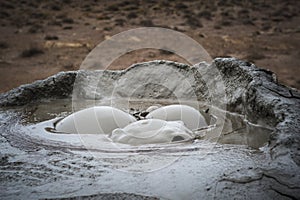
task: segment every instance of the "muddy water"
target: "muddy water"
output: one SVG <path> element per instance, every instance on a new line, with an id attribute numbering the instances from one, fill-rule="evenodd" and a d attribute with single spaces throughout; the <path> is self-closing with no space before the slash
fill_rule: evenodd
<path id="1" fill-rule="evenodd" d="M 89 195 L 103 193 L 130 193 L 154 196 L 166 199 L 180 199 L 217 198 L 216 193 L 223 188 L 222 184 L 216 185 L 217 181 L 222 177 L 225 172 L 229 174 L 239 172 L 239 169 L 246 167 L 255 169 L 263 164 L 268 159 L 263 152 L 263 147 L 267 142 L 272 129 L 263 127 L 250 123 L 241 115 L 225 112 L 199 102 L 179 102 L 197 108 L 204 116 L 209 126 L 196 132 L 197 136 L 194 140 L 169 144 L 133 146 L 113 143 L 100 135 L 59 134 L 52 131 L 57 120 L 72 113 L 72 103 L 68 98 L 59 100 L 51 100 L 39 104 L 31 105 L 25 107 L 2 110 L 0 114 L 2 123 L 1 128 L 1 183 L 6 190 L 2 192 L 3 199 L 46 198 L 56 198 Z M 95 103 L 94 101 L 76 102 L 76 110 L 96 105 L 110 105 L 131 113 L 143 111 L 151 105 L 166 105 L 180 103 L 163 100 L 159 101 L 147 100 L 110 99 Z M 243 172 L 236 177 L 245 178 Z"/>
<path id="2" fill-rule="evenodd" d="M 154 105 L 163 106 L 173 104 L 182 104 L 191 106 L 200 111 L 209 126 L 201 129 L 195 132 L 197 140 L 192 142 L 196 142 L 199 140 L 203 140 L 225 144 L 231 144 L 246 145 L 256 149 L 267 144 L 272 128 L 265 127 L 248 122 L 246 118 L 242 115 L 237 114 L 224 111 L 214 108 L 201 102 L 194 102 L 186 101 L 154 100 L 120 99 L 109 99 L 96 102 L 95 101 L 73 102 L 73 106 L 71 101 L 66 99 L 61 99 L 41 103 L 41 104 L 30 106 L 30 110 L 26 110 L 26 116 L 22 122 L 28 129 L 34 129 L 32 132 L 38 136 L 42 135 L 46 138 L 61 138 L 61 140 L 73 138 L 80 138 L 87 143 L 89 143 L 87 138 L 93 138 L 93 142 L 97 137 L 99 141 L 102 141 L 102 145 L 96 143 L 92 144 L 85 144 L 87 149 L 99 146 L 103 149 L 105 145 L 109 146 L 110 141 L 104 138 L 100 135 L 77 136 L 68 134 L 68 135 L 61 134 L 59 135 L 55 134 L 55 124 L 64 117 L 76 110 L 77 111 L 88 107 L 106 105 L 115 107 L 134 115 L 145 112 L 147 108 Z M 127 145 L 116 144 L 121 148 L 128 148 Z M 162 145 L 154 145 L 158 147 Z"/>

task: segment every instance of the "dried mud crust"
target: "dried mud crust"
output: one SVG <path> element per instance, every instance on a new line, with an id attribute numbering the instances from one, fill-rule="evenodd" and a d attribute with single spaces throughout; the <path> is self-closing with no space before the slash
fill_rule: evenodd
<path id="1" fill-rule="evenodd" d="M 300 6 L 297 0 L 282 1 L 278 0 L 236 1 L 232 0 L 202 1 L 143 1 L 121 0 L 116 1 L 94 0 L 83 1 L 77 0 L 51 1 L 34 1 L 3 0 L 0 5 L 0 32 L 1 36 L 0 43 L 0 92 L 7 91 L 22 84 L 46 78 L 61 71 L 77 70 L 85 57 L 99 42 L 109 38 L 113 35 L 132 28 L 151 26 L 168 28 L 185 33 L 203 45 L 212 57 L 223 56 L 231 56 L 252 61 L 257 65 L 273 71 L 278 74 L 279 82 L 300 89 L 299 50 L 299 20 Z M 115 61 L 109 68 L 114 69 L 124 69 L 135 63 L 158 59 L 171 60 L 179 62 L 185 62 L 185 60 L 169 52 L 154 50 L 143 50 L 130 53 Z"/>

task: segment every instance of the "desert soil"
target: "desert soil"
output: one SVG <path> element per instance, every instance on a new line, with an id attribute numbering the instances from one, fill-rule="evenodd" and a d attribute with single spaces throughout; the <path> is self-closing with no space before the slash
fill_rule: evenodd
<path id="1" fill-rule="evenodd" d="M 123 31 L 139 27 L 160 27 L 169 28 L 184 33 L 200 43 L 213 58 L 232 56 L 253 62 L 258 66 L 276 72 L 279 82 L 295 88 L 300 89 L 300 72 L 299 68 L 300 58 L 300 0 L 255 0 L 251 1 L 229 0 L 215 0 L 187 1 L 167 0 L 159 1 L 151 0 L 147 1 L 125 0 L 110 1 L 106 0 L 51 0 L 47 1 L 29 0 L 0 0 L 0 92 L 4 92 L 23 84 L 42 79 L 61 71 L 77 70 L 85 57 L 93 48 L 106 39 Z M 114 62 L 109 69 L 123 69 L 128 67 L 133 63 L 158 59 L 170 60 L 182 62 L 187 62 L 175 54 L 158 50 L 147 49 L 132 52 L 123 56 Z"/>

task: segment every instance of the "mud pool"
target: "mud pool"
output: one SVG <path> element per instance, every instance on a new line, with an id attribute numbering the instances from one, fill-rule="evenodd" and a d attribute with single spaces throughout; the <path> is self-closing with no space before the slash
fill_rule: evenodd
<path id="1" fill-rule="evenodd" d="M 243 115 L 222 111 L 200 102 L 194 102 L 182 101 L 181 104 L 191 106 L 200 111 L 205 118 L 205 120 L 208 126 L 201 128 L 195 132 L 195 140 L 206 140 L 215 143 L 246 145 L 257 149 L 267 144 L 270 134 L 273 130 L 272 128 L 268 128 L 248 122 Z M 28 130 L 28 137 L 35 137 L 48 139 L 73 144 L 73 142 L 79 144 L 83 142 L 86 148 L 107 150 L 106 148 L 111 149 L 115 149 L 115 145 L 122 145 L 118 147 L 121 149 L 131 148 L 133 146 L 127 145 L 115 144 L 111 146 L 108 140 L 100 134 L 91 134 L 85 135 L 56 133 L 55 126 L 59 121 L 72 112 L 69 98 L 65 100 L 61 99 L 47 102 L 37 105 L 30 106 L 33 111 L 26 111 L 28 112 L 22 122 L 25 125 L 23 129 Z M 177 101 L 163 100 L 147 100 L 113 99 L 103 101 L 99 101 L 95 106 L 95 101 L 85 101 L 82 105 L 83 107 L 96 106 L 111 106 L 127 112 L 133 116 L 139 113 L 146 112 L 147 108 L 154 105 L 159 106 L 173 105 Z M 161 145 L 155 145 L 152 147 L 158 147 Z M 52 112 L 51 108 L 55 108 Z M 193 143 L 195 141 L 188 141 Z"/>
<path id="2" fill-rule="evenodd" d="M 252 169 L 259 163 L 260 157 L 264 155 L 264 147 L 268 142 L 271 129 L 249 123 L 242 115 L 222 111 L 198 102 L 180 102 L 197 108 L 205 117 L 208 126 L 199 130 L 195 139 L 187 141 L 167 144 L 153 144 L 134 146 L 111 142 L 102 134 L 64 134 L 55 132 L 55 122 L 73 112 L 69 99 L 60 99 L 58 100 L 50 100 L 39 104 L 35 104 L 22 108 L 24 113 L 12 112 L 8 109 L 2 112 L 1 116 L 7 121 L 14 115 L 23 116 L 8 127 L 10 134 L 2 137 L 1 152 L 16 152 L 13 156 L 8 159 L 2 158 L 3 166 L 14 170 L 3 171 L 2 178 L 4 183 L 12 177 L 8 192 L 5 197 L 16 198 L 15 188 L 19 188 L 19 197 L 23 198 L 25 194 L 29 197 L 63 197 L 67 190 L 76 190 L 71 196 L 87 194 L 93 191 L 99 191 L 107 193 L 123 192 L 128 193 L 141 194 L 169 199 L 180 199 L 185 198 L 189 195 L 194 194 L 196 199 L 200 186 L 204 190 L 210 190 L 208 185 L 216 182 L 213 177 L 217 171 L 222 177 L 224 167 L 232 166 L 232 169 L 238 169 L 246 164 Z M 116 107 L 129 113 L 136 113 L 145 111 L 150 105 L 169 105 L 177 102 L 165 100 L 147 101 L 122 99 L 112 99 L 114 100 L 99 101 L 99 105 L 107 105 Z M 163 187 L 155 187 L 161 180 L 162 175 L 166 182 Z M 24 171 L 19 171 L 18 165 L 27 165 Z M 57 187 L 54 194 L 47 190 L 53 187 Z M 83 190 L 74 188 L 73 182 L 78 182 L 75 184 Z M 174 190 L 180 181 L 181 188 Z M 138 182 L 142 182 L 147 186 L 142 186 Z M 90 107 L 95 103 L 91 100 Z M 85 102 L 84 107 L 90 106 Z M 26 170 L 31 168 L 35 170 Z"/>
<path id="3" fill-rule="evenodd" d="M 113 198 L 118 199 L 233 199 L 299 199 L 300 166 L 299 145 L 299 92 L 276 83 L 272 73 L 258 68 L 251 64 L 234 59 L 221 58 L 214 60 L 213 65 L 219 70 L 226 87 L 226 111 L 210 104 L 210 98 L 207 88 L 196 74 L 198 68 L 209 69 L 207 86 L 220 79 L 209 79 L 210 65 L 201 64 L 192 67 L 172 62 L 156 61 L 137 65 L 126 71 L 119 72 L 67 72 L 59 74 L 42 81 L 20 87 L 7 93 L 0 95 L 0 137 L 1 199 L 56 199 L 78 197 L 85 199 Z M 99 135 L 85 134 L 64 134 L 55 132 L 55 125 L 58 120 L 78 110 L 93 106 L 107 105 L 118 108 L 138 118 L 144 118 L 142 114 L 150 106 L 163 106 L 172 104 L 181 104 L 191 106 L 200 111 L 209 126 L 195 131 L 196 137 L 191 140 L 160 144 L 150 144 L 134 146 L 109 141 Z M 183 84 L 170 91 L 149 83 L 142 88 L 135 88 L 135 93 L 130 93 L 130 98 L 126 98 L 126 83 L 134 84 L 133 76 L 139 73 L 142 78 L 153 77 L 152 83 L 166 79 L 161 71 L 175 70 L 174 77 L 180 83 L 184 83 L 180 79 L 182 74 L 182 80 L 194 80 L 189 86 L 192 90 L 188 90 Z M 101 91 L 83 90 L 79 88 L 79 93 L 83 98 L 76 100 L 70 98 L 76 73 L 80 74 L 84 77 L 89 76 L 103 78 L 99 82 Z M 115 82 L 123 84 L 116 90 L 117 98 L 107 98 L 112 87 L 101 87 L 103 85 L 111 86 Z M 197 101 L 173 100 L 169 94 L 176 93 L 184 97 L 196 97 Z M 149 76 L 150 73 L 157 73 L 157 76 Z M 191 95 L 194 90 L 196 96 Z M 222 99 L 220 94 L 218 99 Z"/>

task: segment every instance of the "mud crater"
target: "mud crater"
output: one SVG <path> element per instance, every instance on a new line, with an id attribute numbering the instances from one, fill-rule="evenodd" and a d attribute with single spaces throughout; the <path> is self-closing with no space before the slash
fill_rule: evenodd
<path id="1" fill-rule="evenodd" d="M 43 198 L 61 198 L 102 195 L 107 194 L 113 197 L 125 197 L 131 194 L 137 199 L 152 197 L 172 199 L 182 199 L 186 197 L 193 199 L 208 199 L 253 198 L 273 199 L 284 198 L 299 199 L 300 190 L 299 185 L 300 176 L 299 159 L 299 112 L 300 108 L 299 91 L 277 84 L 271 71 L 261 70 L 250 63 L 230 58 L 218 58 L 211 65 L 202 63 L 192 67 L 177 63 L 164 61 L 156 61 L 138 64 L 127 70 L 119 72 L 104 72 L 112 75 L 112 79 L 106 77 L 99 83 L 112 86 L 94 91 L 82 84 L 82 88 L 76 88 L 76 99 L 70 99 L 76 77 L 89 77 L 97 79 L 103 75 L 103 71 L 87 72 L 63 72 L 44 80 L 20 87 L 0 95 L 0 108 L 1 175 L 2 185 L 5 189 L 1 196 L 6 199 Z M 190 141 L 136 146 L 124 145 L 117 145 L 113 148 L 103 145 L 99 146 L 97 135 L 60 134 L 47 131 L 47 127 L 54 128 L 57 120 L 81 109 L 97 105 L 109 105 L 142 118 L 141 114 L 151 105 L 166 105 L 178 103 L 194 107 L 204 115 L 209 126 L 198 132 L 198 137 Z M 158 73 L 151 81 L 157 84 L 148 84 L 145 88 L 149 94 L 159 85 L 164 85 L 160 80 L 166 80 L 165 75 L 175 71 L 183 75 L 183 79 L 178 81 L 172 92 L 176 97 L 181 94 L 180 99 L 189 98 L 179 102 L 161 94 L 149 102 L 139 89 L 135 94 L 124 84 L 115 90 L 118 98 L 109 98 L 115 82 L 134 81 L 130 77 L 142 70 L 141 76 L 149 79 L 149 73 Z M 209 86 L 216 85 L 219 80 L 225 81 L 226 100 L 218 90 L 208 91 Z M 187 90 L 182 80 L 192 81 L 192 90 Z M 220 73 L 216 78 L 211 69 L 213 65 Z M 201 77 L 197 73 L 200 69 L 206 73 Z M 214 105 L 226 105 L 226 111 Z M 203 85 L 203 76 L 208 81 Z M 129 93 L 130 99 L 126 98 Z"/>

